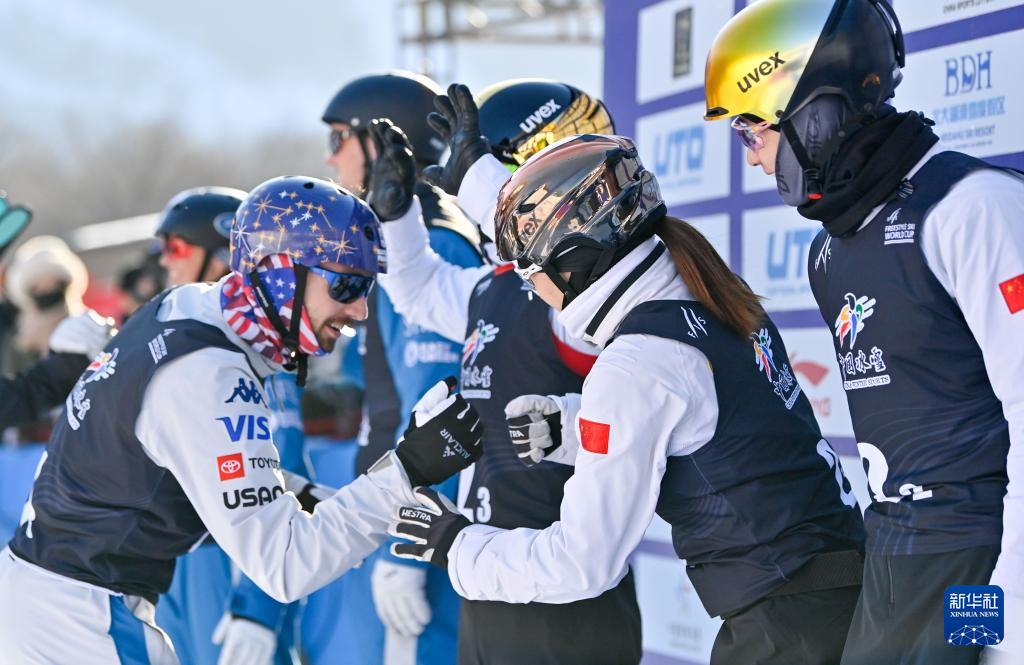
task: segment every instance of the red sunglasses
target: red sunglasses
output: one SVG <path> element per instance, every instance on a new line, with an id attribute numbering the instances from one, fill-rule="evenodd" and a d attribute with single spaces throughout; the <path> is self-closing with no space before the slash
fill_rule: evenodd
<path id="1" fill-rule="evenodd" d="M 182 238 L 174 235 L 168 235 L 163 237 L 161 249 L 161 253 L 173 259 L 186 259 L 190 257 L 195 247 Z"/>

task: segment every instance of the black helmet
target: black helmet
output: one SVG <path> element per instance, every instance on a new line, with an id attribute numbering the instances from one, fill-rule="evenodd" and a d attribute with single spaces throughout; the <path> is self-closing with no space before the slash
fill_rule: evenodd
<path id="1" fill-rule="evenodd" d="M 570 85 L 546 79 L 524 79 L 507 80 L 490 86 L 477 95 L 476 102 L 479 109 L 481 133 L 489 140 L 494 154 L 500 161 L 514 167 L 520 166 L 531 156 L 549 145 L 569 136 L 581 134 L 614 134 L 614 122 L 604 104 L 599 100 Z"/>
<path id="2" fill-rule="evenodd" d="M 599 278 L 620 258 L 652 235 L 654 222 L 665 216 L 665 208 L 655 176 L 644 167 L 632 140 L 621 136 L 580 135 L 566 139 L 533 158 L 515 172 L 501 189 L 495 214 L 496 245 L 499 257 L 504 261 L 515 261 L 522 277 L 543 270 L 563 292 L 566 303 Z M 567 271 L 572 275 L 567 282 L 559 275 Z"/>
<path id="3" fill-rule="evenodd" d="M 161 236 L 175 235 L 194 245 L 213 251 L 228 247 L 228 240 L 218 233 L 213 224 L 215 218 L 222 213 L 234 213 L 247 195 L 245 191 L 224 187 L 200 187 L 183 191 L 174 196 L 161 212 L 156 235 Z"/>
<path id="4" fill-rule="evenodd" d="M 363 134 L 368 130 L 370 122 L 376 118 L 388 118 L 403 130 L 411 144 L 417 161 L 424 164 L 437 164 L 446 148 L 446 142 L 426 123 L 426 116 L 434 110 L 433 101 L 436 96 L 445 94 L 438 84 L 428 77 L 409 72 L 398 71 L 392 73 L 367 76 L 354 80 L 340 89 L 328 104 L 321 119 L 326 123 L 343 123 Z"/>

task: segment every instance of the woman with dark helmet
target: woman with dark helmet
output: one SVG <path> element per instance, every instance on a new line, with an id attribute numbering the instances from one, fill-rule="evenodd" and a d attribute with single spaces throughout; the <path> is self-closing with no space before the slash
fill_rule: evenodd
<path id="1" fill-rule="evenodd" d="M 624 137 L 583 135 L 561 141 L 524 164 L 502 188 L 496 215 L 497 249 L 559 314 L 559 321 L 573 334 L 595 344 L 602 350 L 583 387 L 575 474 L 566 482 L 560 520 L 547 528 L 506 530 L 471 523 L 421 489 L 422 507 L 400 510 L 392 531 L 411 542 L 395 546 L 396 552 L 446 567 L 455 589 L 466 598 L 526 602 L 565 603 L 602 593 L 625 574 L 629 558 L 656 512 L 672 525 L 674 546 L 708 614 L 725 618 L 711 655 L 712 664 L 838 663 L 860 588 L 863 540 L 862 518 L 834 451 L 822 437 L 809 404 L 794 377 L 780 335 L 749 288 L 731 272 L 702 235 L 684 221 L 667 216 L 654 176 L 642 166 L 633 142 Z"/>

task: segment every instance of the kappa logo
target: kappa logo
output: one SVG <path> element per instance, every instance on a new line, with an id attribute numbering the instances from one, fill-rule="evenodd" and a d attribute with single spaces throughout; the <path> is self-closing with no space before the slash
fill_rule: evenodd
<path id="1" fill-rule="evenodd" d="M 174 328 L 167 328 L 151 340 L 148 344 L 149 350 L 153 359 L 154 364 L 158 364 L 168 353 L 165 338 L 174 332 Z"/>
<path id="2" fill-rule="evenodd" d="M 224 403 L 233 403 L 237 397 L 246 403 L 260 404 L 263 402 L 263 398 L 256 384 L 251 380 L 247 380 L 239 377 L 238 382 L 229 398 Z"/>
<path id="3" fill-rule="evenodd" d="M 772 348 L 773 341 L 770 333 L 765 327 L 761 330 L 751 335 L 756 364 L 759 372 L 764 374 L 773 388 L 773 392 L 782 399 L 787 410 L 792 408 L 801 392 L 800 385 L 795 379 L 788 364 L 784 359 L 777 363 Z"/>
<path id="4" fill-rule="evenodd" d="M 455 455 L 455 453 L 450 447 L 446 446 L 443 452 L 442 457 L 447 458 Z"/>
<path id="5" fill-rule="evenodd" d="M 850 339 L 850 349 L 854 348 L 857 337 L 864 327 L 864 321 L 873 315 L 876 300 L 865 296 L 857 297 L 851 293 L 846 293 L 845 298 L 846 302 L 840 311 L 834 323 L 834 334 L 839 340 L 839 348 L 841 349 L 848 335 Z"/>
<path id="6" fill-rule="evenodd" d="M 741 79 L 736 82 L 741 93 L 746 93 L 754 86 L 773 73 L 786 62 L 779 55 L 779 51 L 777 51 L 767 59 L 762 61 Z"/>
<path id="7" fill-rule="evenodd" d="M 527 117 L 524 121 L 519 124 L 520 128 L 523 132 L 528 134 L 533 131 L 545 120 L 549 118 L 562 107 L 557 104 L 553 98 L 552 98 Z"/>
<path id="8" fill-rule="evenodd" d="M 236 443 L 244 437 L 248 440 L 271 440 L 271 435 L 267 416 L 241 415 L 232 417 L 220 417 L 215 419 L 223 424 L 231 441 Z"/>
<path id="9" fill-rule="evenodd" d="M 237 453 L 229 455 L 221 456 L 217 457 L 217 463 L 220 481 L 225 481 L 240 478 L 245 476 L 243 457 L 241 453 Z"/>

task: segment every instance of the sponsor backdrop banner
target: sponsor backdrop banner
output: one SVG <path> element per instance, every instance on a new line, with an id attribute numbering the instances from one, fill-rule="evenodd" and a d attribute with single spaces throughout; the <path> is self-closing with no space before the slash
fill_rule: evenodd
<path id="1" fill-rule="evenodd" d="M 614 115 L 619 133 L 635 137 L 646 165 L 657 173 L 670 213 L 692 221 L 757 292 L 767 297 L 766 305 L 782 331 L 795 373 L 812 404 L 823 431 L 839 454 L 862 507 L 869 495 L 851 427 L 842 380 L 831 343 L 832 327 L 821 320 L 807 284 L 807 253 L 818 227 L 781 203 L 772 178 L 746 165 L 742 147 L 731 135 L 726 122 L 703 122 L 703 78 L 706 53 L 717 31 L 748 0 L 606 0 L 605 17 L 604 98 Z M 1005 165 L 1024 169 L 1024 134 L 1018 125 L 1024 116 L 1023 68 L 1020 54 L 1024 47 L 1024 0 L 892 0 L 905 32 L 908 54 L 903 81 L 893 102 L 900 110 L 918 109 L 934 120 L 944 145 Z M 643 623 L 646 665 L 705 665 L 720 621 L 708 619 L 672 550 L 669 526 L 656 518 L 634 559 Z"/>

